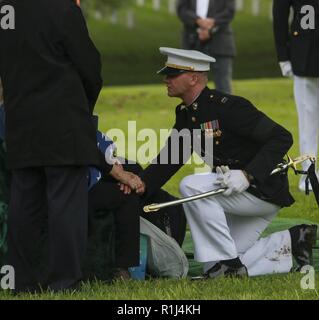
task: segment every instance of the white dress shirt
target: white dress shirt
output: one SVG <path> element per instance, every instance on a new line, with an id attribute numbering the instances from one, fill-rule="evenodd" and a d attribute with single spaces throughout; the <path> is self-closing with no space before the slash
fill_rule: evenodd
<path id="1" fill-rule="evenodd" d="M 208 11 L 209 5 L 210 0 L 197 0 L 196 7 L 196 12 L 197 16 L 201 17 L 202 18 L 207 18 Z"/>

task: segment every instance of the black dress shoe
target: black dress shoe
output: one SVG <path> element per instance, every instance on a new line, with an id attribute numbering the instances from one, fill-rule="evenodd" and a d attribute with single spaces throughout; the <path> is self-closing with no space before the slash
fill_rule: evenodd
<path id="1" fill-rule="evenodd" d="M 62 284 L 54 285 L 46 285 L 45 290 L 46 291 L 53 293 L 73 292 L 82 290 L 82 284 L 83 284 L 82 280 L 78 280 L 68 284 L 60 285 Z"/>
<path id="2" fill-rule="evenodd" d="M 232 267 L 225 265 L 227 264 L 220 263 L 216 263 L 215 265 L 204 274 L 202 276 L 196 277 L 191 278 L 191 280 L 206 280 L 211 278 L 215 279 L 223 277 L 232 277 L 239 278 L 246 277 L 248 276 L 248 272 L 246 266 L 242 265 L 239 267 Z"/>
<path id="3" fill-rule="evenodd" d="M 113 275 L 113 279 L 111 280 L 117 281 L 115 280 L 120 280 L 124 281 L 132 279 L 131 278 L 131 276 L 128 270 L 129 269 L 121 268 L 117 268 L 114 273 Z"/>
<path id="4" fill-rule="evenodd" d="M 231 277 L 234 277 L 239 278 L 248 276 L 248 272 L 246 266 L 242 265 L 238 267 L 232 267 L 228 266 L 222 263 L 218 263 L 206 272 L 209 278 Z"/>
<path id="5" fill-rule="evenodd" d="M 317 236 L 317 225 L 312 225 L 302 224 L 290 228 L 289 230 L 291 237 L 292 253 L 298 265 L 296 271 L 300 271 L 301 268 L 306 265 L 313 265 L 312 254 L 312 247 L 316 244 Z"/>

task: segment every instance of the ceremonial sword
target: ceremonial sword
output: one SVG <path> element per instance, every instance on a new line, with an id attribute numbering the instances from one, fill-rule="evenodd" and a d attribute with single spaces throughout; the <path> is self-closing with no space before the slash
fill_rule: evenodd
<path id="1" fill-rule="evenodd" d="M 144 212 L 148 213 L 152 212 L 156 212 L 163 208 L 177 205 L 189 202 L 208 197 L 217 195 L 222 193 L 228 189 L 226 188 L 219 188 L 210 191 L 198 194 L 183 198 L 163 203 L 154 203 L 143 207 Z M 282 173 L 291 168 L 297 173 L 297 164 L 301 163 L 307 160 L 314 162 L 316 158 L 312 156 L 305 155 L 292 159 L 287 155 L 288 160 L 277 165 L 277 166 L 270 174 L 270 176 L 275 174 Z"/>

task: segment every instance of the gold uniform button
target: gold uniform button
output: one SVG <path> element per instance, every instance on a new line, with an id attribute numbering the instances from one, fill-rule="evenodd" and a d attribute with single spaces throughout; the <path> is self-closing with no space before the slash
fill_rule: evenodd
<path id="1" fill-rule="evenodd" d="M 194 117 L 192 117 L 192 122 L 196 122 L 196 118 Z"/>
<path id="2" fill-rule="evenodd" d="M 211 93 L 210 98 L 213 99 L 214 97 L 213 93 L 212 95 Z"/>
<path id="3" fill-rule="evenodd" d="M 198 103 L 194 103 L 193 106 L 193 110 L 197 110 L 198 106 Z"/>
<path id="4" fill-rule="evenodd" d="M 215 144 L 218 145 L 221 143 L 218 141 L 216 141 Z"/>
<path id="5" fill-rule="evenodd" d="M 296 30 L 293 34 L 294 36 L 298 36 L 299 34 Z"/>

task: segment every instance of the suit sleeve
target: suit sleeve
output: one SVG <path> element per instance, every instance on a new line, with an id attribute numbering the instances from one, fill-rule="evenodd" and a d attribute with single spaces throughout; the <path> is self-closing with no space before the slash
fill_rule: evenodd
<path id="1" fill-rule="evenodd" d="M 216 14 L 216 15 L 211 18 L 214 18 L 215 20 L 217 28 L 218 27 L 223 25 L 228 24 L 233 20 L 235 13 L 235 0 L 227 0 L 225 6 L 225 10 Z"/>
<path id="2" fill-rule="evenodd" d="M 155 193 L 159 189 L 182 167 L 189 159 L 192 153 L 192 149 L 188 148 L 184 148 L 184 144 L 185 134 L 183 138 L 183 131 L 190 132 L 186 129 L 182 129 L 179 125 L 175 124 L 169 137 L 167 140 L 165 145 L 158 155 L 146 169 L 139 174 L 139 175 L 144 182 L 146 186 L 147 194 L 150 195 Z M 187 139 L 191 137 L 185 138 Z"/>
<path id="3" fill-rule="evenodd" d="M 273 5 L 273 28 L 276 47 L 277 53 L 278 61 L 286 61 L 290 60 L 289 47 L 289 17 L 291 4 L 291 0 L 274 0 Z"/>
<path id="4" fill-rule="evenodd" d="M 90 38 L 84 17 L 83 17 L 81 9 L 76 5 L 72 3 L 65 13 L 63 19 L 63 44 L 67 54 L 72 62 L 82 81 L 89 104 L 90 111 L 92 113 L 100 91 L 102 87 L 101 68 L 101 61 L 99 53 Z"/>
<path id="5" fill-rule="evenodd" d="M 225 127 L 235 135 L 254 141 L 260 148 L 252 160 L 243 169 L 253 176 L 257 184 L 263 184 L 269 177 L 271 172 L 282 160 L 292 145 L 293 141 L 291 133 L 258 110 L 247 100 L 242 99 L 242 101 L 240 105 L 234 103 L 228 107 L 226 112 L 224 112 L 223 122 L 225 123 Z"/>
<path id="6" fill-rule="evenodd" d="M 193 27 L 196 26 L 196 21 L 198 17 L 195 11 L 193 10 L 191 10 L 189 0 L 178 0 L 176 6 L 177 14 L 181 21 L 187 26 Z"/>
<path id="7" fill-rule="evenodd" d="M 111 171 L 113 167 L 114 166 L 110 164 L 106 161 L 104 156 L 102 152 L 99 152 L 99 167 L 102 171 L 104 175 L 108 175 Z"/>
<path id="8" fill-rule="evenodd" d="M 2 104 L 4 99 L 3 96 L 3 89 L 1 79 L 0 77 L 0 106 Z"/>

